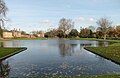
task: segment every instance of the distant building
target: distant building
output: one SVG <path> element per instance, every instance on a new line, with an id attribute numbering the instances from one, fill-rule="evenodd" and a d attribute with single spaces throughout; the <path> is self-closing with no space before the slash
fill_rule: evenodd
<path id="1" fill-rule="evenodd" d="M 39 37 L 43 38 L 44 36 L 44 32 L 39 32 L 41 33 L 37 34 L 36 33 L 37 37 Z"/>
<path id="2" fill-rule="evenodd" d="M 21 37 L 24 38 L 30 38 L 30 35 L 28 34 L 22 34 Z"/>
<path id="3" fill-rule="evenodd" d="M 18 38 L 22 37 L 20 30 L 18 32 L 17 29 L 15 29 L 11 31 L 3 31 L 3 38 Z"/>
<path id="4" fill-rule="evenodd" d="M 19 30 L 18 30 L 14 28 L 14 30 L 8 31 L 9 30 L 3 31 L 3 38 L 22 38 L 20 37 L 25 38 L 34 38 L 39 37 L 43 38 L 44 36 L 44 32 L 42 32 L 42 31 L 37 34 L 22 34 L 19 28 Z"/>
<path id="5" fill-rule="evenodd" d="M 14 29 L 12 32 L 14 38 L 18 38 L 22 37 L 20 29 L 19 28 L 19 32 L 17 29 Z"/>
<path id="6" fill-rule="evenodd" d="M 30 38 L 37 38 L 33 35 L 30 35 Z"/>
<path id="7" fill-rule="evenodd" d="M 8 31 L 4 31 L 3 34 L 3 38 L 13 38 L 13 36 L 12 32 Z"/>

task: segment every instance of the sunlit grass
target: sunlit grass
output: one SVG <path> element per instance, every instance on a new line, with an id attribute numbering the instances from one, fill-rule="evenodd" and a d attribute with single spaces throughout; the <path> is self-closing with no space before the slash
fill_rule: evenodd
<path id="1" fill-rule="evenodd" d="M 79 38 L 69 38 L 67 39 L 74 40 L 96 40 L 96 38 L 81 38 L 77 37 Z"/>
<path id="2" fill-rule="evenodd" d="M 8 55 L 13 54 L 17 52 L 18 53 L 20 51 L 24 49 L 27 49 L 25 48 L 8 48 L 0 47 L 0 59 Z"/>
<path id="3" fill-rule="evenodd" d="M 14 39 L 10 39 L 13 40 L 47 40 L 47 38 L 12 38 Z"/>
<path id="4" fill-rule="evenodd" d="M 85 49 L 90 51 L 101 56 L 113 61 L 120 64 L 120 40 L 111 40 L 109 41 L 113 43 L 107 47 L 85 47 Z"/>
<path id="5" fill-rule="evenodd" d="M 108 46 L 114 46 L 112 47 L 116 46 L 119 46 L 120 48 L 120 43 L 115 43 Z"/>
<path id="6" fill-rule="evenodd" d="M 120 46 L 111 46 L 107 47 L 88 47 L 84 48 L 92 52 L 102 56 L 109 59 L 114 61 L 120 63 Z"/>
<path id="7" fill-rule="evenodd" d="M 41 76 L 33 77 L 31 78 L 120 78 L 120 75 L 95 75 L 93 76 L 43 76 L 39 77 Z"/>

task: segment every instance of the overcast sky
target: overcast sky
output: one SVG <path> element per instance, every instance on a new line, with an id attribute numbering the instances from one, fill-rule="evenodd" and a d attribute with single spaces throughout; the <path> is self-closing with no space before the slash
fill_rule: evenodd
<path id="1" fill-rule="evenodd" d="M 91 25 L 96 26 L 96 20 L 97 20 L 102 17 L 107 17 L 112 20 L 114 25 L 119 24 L 120 24 L 120 0 L 5 0 L 6 3 L 9 9 L 8 15 L 7 15 L 10 20 L 6 25 L 6 28 L 11 29 L 15 28 L 19 28 L 22 30 L 29 32 L 33 30 L 42 30 L 46 31 L 49 28 L 56 28 L 58 27 L 58 23 L 60 19 L 64 17 L 66 18 L 73 19 L 74 22 L 75 20 L 75 28 L 79 30 L 81 26 L 82 27 L 87 27 Z"/>

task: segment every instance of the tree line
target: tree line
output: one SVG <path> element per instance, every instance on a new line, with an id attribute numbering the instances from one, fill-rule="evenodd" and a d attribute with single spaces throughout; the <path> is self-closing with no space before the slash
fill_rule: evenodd
<path id="1" fill-rule="evenodd" d="M 45 37 L 52 37 L 67 38 L 73 38 L 77 37 L 84 38 L 97 38 L 106 40 L 107 39 L 120 39 L 120 25 L 116 26 L 112 26 L 112 21 L 107 18 L 101 18 L 96 22 L 98 26 L 98 27 L 95 31 L 95 27 L 93 26 L 91 26 L 87 28 L 81 28 L 79 33 L 78 30 L 74 28 L 74 22 L 70 19 L 63 18 L 61 19 L 60 19 L 58 28 L 57 29 L 53 29 L 49 31 L 48 30 L 45 34 Z M 6 20 L 6 14 L 8 10 L 8 9 L 4 1 L 5 0 L 0 0 L 0 37 L 2 37 L 3 30 L 5 30 L 4 28 L 4 24 Z M 34 32 L 36 31 L 32 32 L 35 36 L 36 34 L 37 33 L 42 33 L 37 31 L 38 32 Z M 22 31 L 22 34 L 26 34 L 26 32 Z"/>
<path id="2" fill-rule="evenodd" d="M 84 38 L 92 38 L 105 39 L 103 40 L 110 39 L 120 39 L 120 25 L 116 26 L 112 26 L 112 21 L 107 18 L 101 18 L 96 22 L 98 26 L 95 30 L 95 27 L 94 26 L 90 26 L 86 28 L 81 28 L 79 33 L 77 29 L 74 29 L 74 22 L 70 19 L 63 18 L 61 19 L 60 19 L 59 23 L 59 27 L 57 29 L 53 29 L 45 33 L 45 37 L 52 37 L 67 38 L 73 38 L 77 37 Z"/>

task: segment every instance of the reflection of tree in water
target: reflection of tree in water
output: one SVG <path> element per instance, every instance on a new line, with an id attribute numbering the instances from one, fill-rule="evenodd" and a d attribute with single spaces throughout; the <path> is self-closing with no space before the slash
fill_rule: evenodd
<path id="1" fill-rule="evenodd" d="M 10 70 L 10 67 L 8 62 L 4 63 L 5 62 L 0 61 L 0 78 L 7 78 L 9 74 Z"/>
<path id="2" fill-rule="evenodd" d="M 80 44 L 80 47 L 87 47 L 93 45 L 91 44 Z"/>
<path id="3" fill-rule="evenodd" d="M 107 47 L 109 45 L 108 42 L 104 41 L 99 41 L 98 44 L 98 46 Z"/>
<path id="4" fill-rule="evenodd" d="M 4 47 L 4 46 L 3 42 L 0 42 L 0 47 Z"/>
<path id="5" fill-rule="evenodd" d="M 20 46 L 20 41 L 14 41 L 11 43 L 13 44 L 11 45 L 16 47 L 17 45 L 17 47 Z"/>
<path id="6" fill-rule="evenodd" d="M 81 43 L 80 45 L 80 49 L 81 51 L 84 47 L 88 47 L 92 45 L 93 44 L 87 43 L 89 44 L 85 43 Z"/>
<path id="7" fill-rule="evenodd" d="M 59 43 L 60 41 L 59 45 L 60 54 L 64 57 L 65 56 L 71 56 L 74 52 L 74 48 L 78 45 L 76 44 L 66 44 L 65 41 L 63 43 L 63 39 L 61 44 L 60 40 L 61 41 L 60 39 Z"/>
<path id="8" fill-rule="evenodd" d="M 21 46 L 20 41 L 15 41 L 17 40 L 13 41 L 8 41 L 0 42 L 0 47 L 9 47 L 7 46 L 12 47 L 17 47 Z"/>

